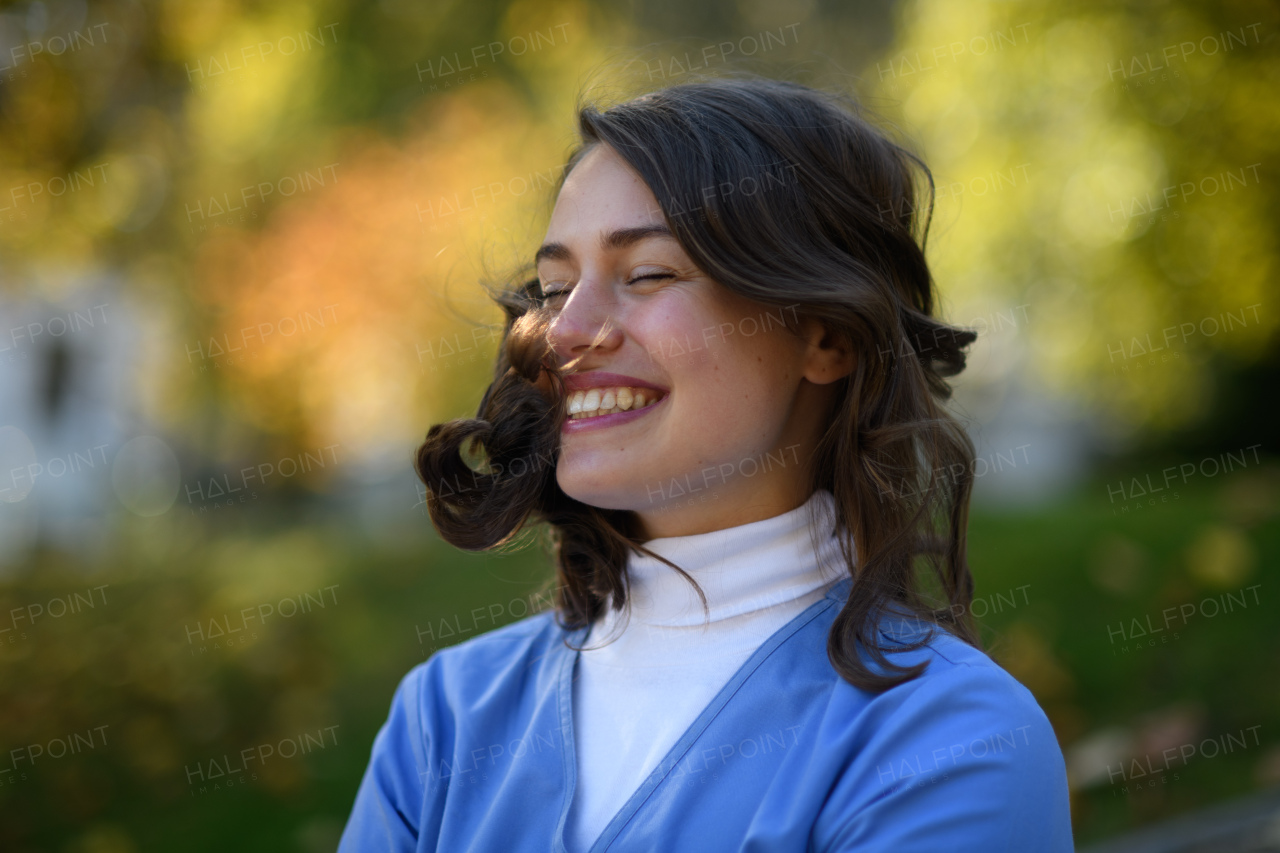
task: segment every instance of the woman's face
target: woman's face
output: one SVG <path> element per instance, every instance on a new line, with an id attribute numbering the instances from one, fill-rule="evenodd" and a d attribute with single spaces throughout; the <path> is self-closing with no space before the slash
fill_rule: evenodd
<path id="1" fill-rule="evenodd" d="M 647 538 L 705 532 L 770 517 L 797 507 L 808 497 L 806 461 L 826 426 L 822 421 L 834 389 L 829 383 L 848 373 L 853 364 L 846 350 L 826 347 L 820 324 L 806 323 L 803 339 L 783 326 L 800 307 L 760 304 L 731 292 L 699 270 L 668 231 L 654 195 L 635 171 L 608 145 L 599 144 L 571 172 L 560 192 L 538 260 L 538 276 L 555 316 L 548 334 L 560 365 L 581 357 L 566 380 L 570 405 L 591 410 L 566 421 L 556 474 L 561 489 L 572 498 L 601 508 L 633 510 L 640 516 Z M 609 406 L 620 411 L 600 415 Z"/>

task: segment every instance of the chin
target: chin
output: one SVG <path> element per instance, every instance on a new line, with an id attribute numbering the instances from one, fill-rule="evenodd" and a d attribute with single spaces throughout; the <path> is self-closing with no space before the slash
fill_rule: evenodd
<path id="1" fill-rule="evenodd" d="M 577 501 L 603 509 L 618 510 L 633 510 L 646 500 L 644 488 L 640 486 L 620 485 L 618 480 L 603 476 L 594 470 L 590 478 L 566 477 L 557 476 L 558 485 L 565 494 Z"/>

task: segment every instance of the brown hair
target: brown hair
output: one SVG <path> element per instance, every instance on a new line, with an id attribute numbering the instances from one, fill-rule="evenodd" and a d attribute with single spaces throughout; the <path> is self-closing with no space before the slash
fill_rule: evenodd
<path id="1" fill-rule="evenodd" d="M 904 648 L 919 648 L 938 626 L 980 648 L 969 610 L 974 587 L 966 558 L 966 533 L 975 449 L 964 430 L 942 405 L 976 335 L 934 318 L 934 284 L 923 253 L 935 199 L 932 176 L 924 163 L 866 120 L 853 98 L 792 83 L 741 74 L 671 86 L 602 110 L 590 104 L 578 107 L 579 144 L 571 151 L 557 187 L 592 146 L 606 143 L 634 168 L 655 195 L 672 233 L 697 266 L 720 285 L 766 305 L 789 307 L 793 315 L 817 319 L 856 348 L 856 367 L 841 383 L 827 428 L 811 458 L 812 486 L 834 494 L 841 551 L 854 582 L 828 636 L 828 659 L 844 679 L 863 690 L 880 691 L 920 675 L 925 665 L 895 666 L 877 639 L 877 623 L 887 606 L 899 603 L 930 627 L 925 638 Z M 541 300 L 538 280 L 528 265 L 493 295 L 507 316 L 492 381 L 473 418 L 433 425 L 415 457 L 432 520 L 443 539 L 464 550 L 500 547 L 532 522 L 549 525 L 558 624 L 567 631 L 591 624 L 611 601 L 618 610 L 625 606 L 628 551 L 645 552 L 633 512 L 597 508 L 567 497 L 556 483 L 555 464 L 563 418 L 563 370 L 550 353 L 546 332 L 553 317 Z M 875 672 L 859 652 L 859 645 L 883 671 Z"/>

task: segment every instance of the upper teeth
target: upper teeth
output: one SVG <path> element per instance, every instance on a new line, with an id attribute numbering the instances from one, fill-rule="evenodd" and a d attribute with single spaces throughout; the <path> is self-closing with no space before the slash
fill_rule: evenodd
<path id="1" fill-rule="evenodd" d="M 620 386 L 579 390 L 566 397 L 566 411 L 573 420 L 641 408 L 651 405 L 661 398 L 662 393 L 653 389 Z"/>

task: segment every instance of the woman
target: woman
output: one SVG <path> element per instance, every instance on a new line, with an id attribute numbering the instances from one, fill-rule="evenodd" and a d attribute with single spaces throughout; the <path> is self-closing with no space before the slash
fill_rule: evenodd
<path id="1" fill-rule="evenodd" d="M 340 850 L 543 851 L 1072 851 L 1065 767 L 1052 728 L 1031 694 L 982 652 L 968 614 L 973 585 L 964 550 L 974 448 L 941 404 L 975 334 L 939 322 L 924 252 L 933 181 L 922 164 L 859 117 L 855 103 L 799 85 L 740 77 L 673 86 L 605 110 L 579 110 L 580 144 L 568 159 L 534 277 L 497 295 L 508 318 L 494 377 L 475 418 L 434 426 L 417 455 L 433 521 L 446 540 L 471 551 L 499 546 L 533 520 L 548 525 L 557 574 L 556 607 L 436 653 L 404 678 L 376 741 Z"/>

